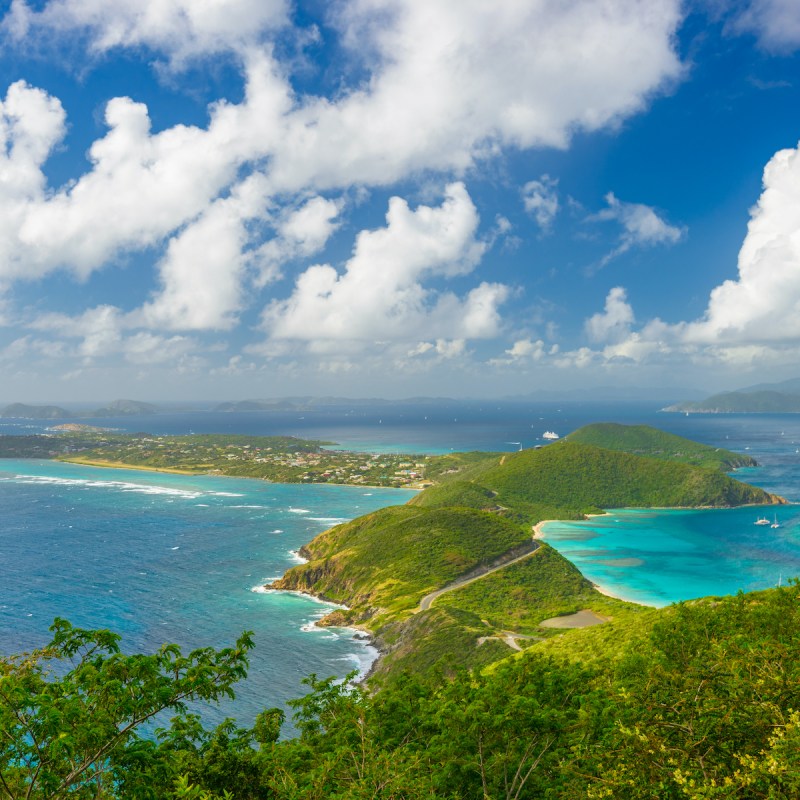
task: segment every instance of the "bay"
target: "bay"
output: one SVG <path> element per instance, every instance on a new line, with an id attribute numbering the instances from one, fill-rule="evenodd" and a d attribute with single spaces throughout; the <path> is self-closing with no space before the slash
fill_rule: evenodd
<path id="1" fill-rule="evenodd" d="M 604 591 L 626 600 L 660 607 L 674 602 L 712 595 L 725 595 L 773 587 L 800 575 L 800 506 L 752 507 L 716 510 L 612 510 L 606 515 L 579 522 L 551 522 L 543 526 L 543 539 L 577 566 L 584 575 Z M 779 519 L 779 529 L 753 524 L 760 514 L 768 514 L 770 519 Z"/>

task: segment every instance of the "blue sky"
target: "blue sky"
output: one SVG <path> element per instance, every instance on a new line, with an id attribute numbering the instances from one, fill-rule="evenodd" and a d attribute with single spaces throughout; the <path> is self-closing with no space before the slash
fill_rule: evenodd
<path id="1" fill-rule="evenodd" d="M 389 0 L 127 0 L 18 0 L 0 5 L 0 370 L 0 400 L 229 399 L 307 394 L 401 397 L 419 395 L 498 396 L 583 387 L 695 387 L 708 392 L 800 375 L 800 8 L 796 1 L 575 0 L 571 3 Z"/>

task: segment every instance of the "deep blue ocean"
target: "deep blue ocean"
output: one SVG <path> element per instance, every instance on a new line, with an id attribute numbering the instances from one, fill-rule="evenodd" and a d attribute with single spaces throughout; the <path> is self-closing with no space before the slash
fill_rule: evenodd
<path id="1" fill-rule="evenodd" d="M 268 484 L 262 481 L 91 468 L 53 462 L 0 460 L 0 653 L 19 652 L 48 642 L 48 626 L 58 614 L 83 627 L 108 627 L 122 634 L 125 650 L 152 650 L 169 640 L 186 648 L 229 645 L 243 629 L 254 630 L 256 644 L 247 681 L 240 685 L 235 702 L 203 712 L 210 723 L 229 715 L 248 725 L 258 711 L 304 694 L 302 678 L 312 672 L 324 676 L 368 668 L 375 651 L 346 630 L 314 628 L 313 623 L 331 607 L 297 595 L 252 591 L 297 562 L 296 550 L 327 527 L 377 508 L 406 501 L 413 492 L 349 487 Z M 309 412 L 191 412 L 93 421 L 108 428 L 155 433 L 219 433 L 283 434 L 334 441 L 338 446 L 373 452 L 439 453 L 463 450 L 511 451 L 541 443 L 546 430 L 563 435 L 589 422 L 646 423 L 699 441 L 755 456 L 761 466 L 739 471 L 736 476 L 800 503 L 800 415 L 687 415 L 660 413 L 653 405 L 569 403 L 437 403 L 326 408 Z M 656 605 L 697 596 L 766 588 L 800 574 L 800 505 L 764 509 L 771 519 L 776 512 L 780 528 L 753 525 L 762 509 L 720 511 L 618 512 L 582 523 L 550 523 L 544 536 L 602 588 L 619 596 Z M 44 432 L 47 422 L 0 419 L 0 433 Z"/>

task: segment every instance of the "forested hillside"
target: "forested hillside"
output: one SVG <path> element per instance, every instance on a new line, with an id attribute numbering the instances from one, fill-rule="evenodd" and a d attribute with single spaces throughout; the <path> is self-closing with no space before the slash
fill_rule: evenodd
<path id="1" fill-rule="evenodd" d="M 624 425 L 616 423 L 597 423 L 580 428 L 564 437 L 571 442 L 588 444 L 613 450 L 619 450 L 633 454 L 676 461 L 693 465 L 729 471 L 741 467 L 758 465 L 754 458 L 728 450 L 703 444 L 644 425 Z"/>

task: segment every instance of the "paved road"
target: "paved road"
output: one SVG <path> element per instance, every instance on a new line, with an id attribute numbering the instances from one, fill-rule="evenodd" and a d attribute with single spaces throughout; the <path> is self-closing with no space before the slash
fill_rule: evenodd
<path id="1" fill-rule="evenodd" d="M 463 577 L 452 582 L 441 588 L 430 593 L 422 598 L 418 607 L 414 613 L 429 609 L 436 598 L 445 593 L 467 585 L 483 578 L 499 570 L 507 567 L 530 556 L 538 550 L 540 546 L 539 542 L 532 540 L 525 551 L 520 555 L 512 559 L 499 564 L 471 577 Z"/>

